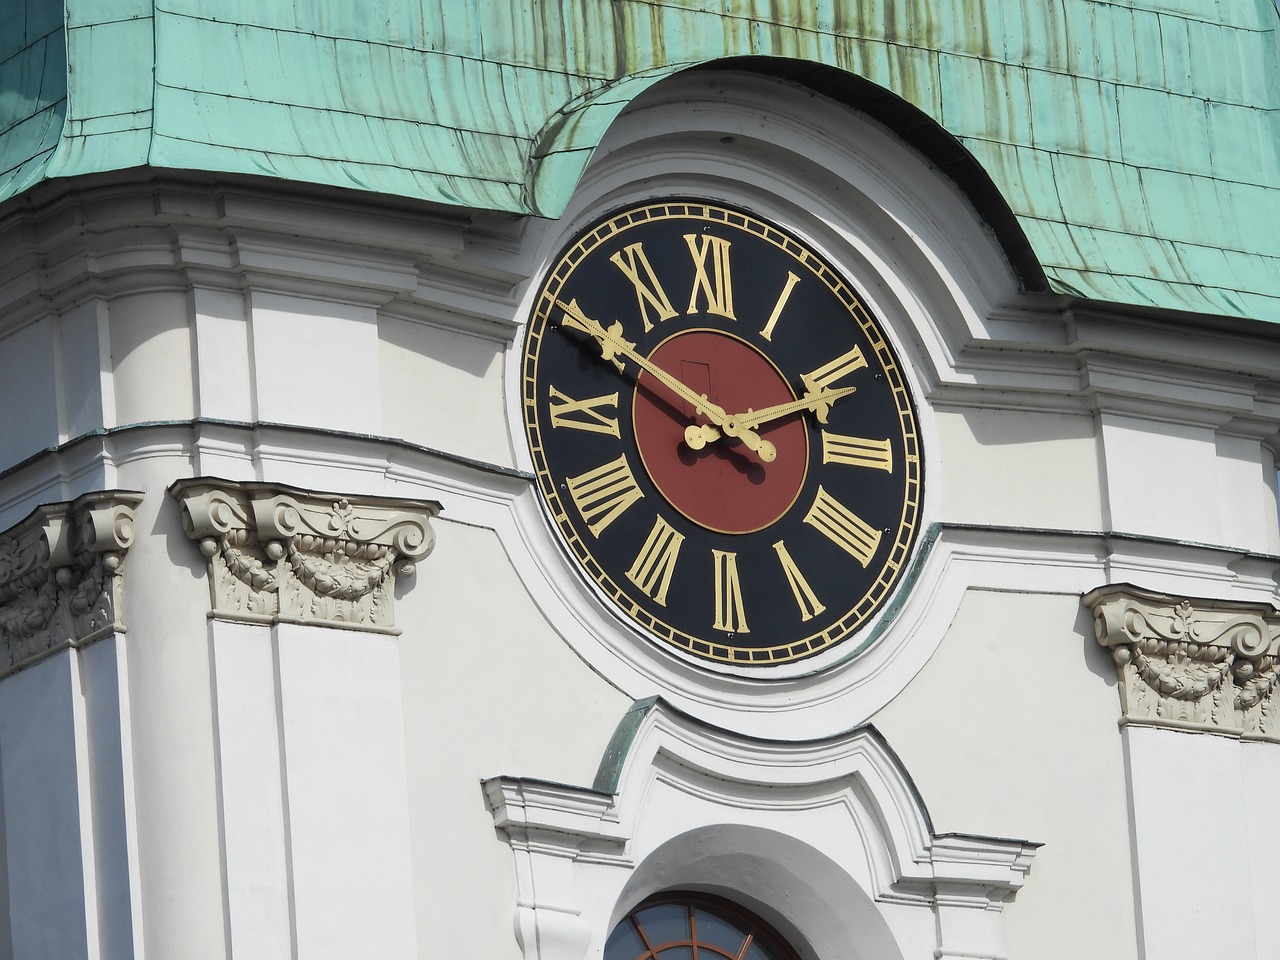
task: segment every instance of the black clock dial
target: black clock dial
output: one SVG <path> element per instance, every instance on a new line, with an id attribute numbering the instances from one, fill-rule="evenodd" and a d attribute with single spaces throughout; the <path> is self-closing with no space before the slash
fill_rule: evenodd
<path id="1" fill-rule="evenodd" d="M 630 208 L 594 224 L 563 252 L 548 275 L 532 310 L 523 359 L 523 409 L 539 490 L 569 554 L 623 616 L 654 638 L 699 658 L 745 665 L 775 664 L 811 656 L 855 634 L 885 601 L 902 574 L 917 531 L 922 488 L 922 460 L 915 412 L 902 370 L 875 317 L 831 264 L 786 230 L 741 211 L 699 201 L 675 200 Z"/>

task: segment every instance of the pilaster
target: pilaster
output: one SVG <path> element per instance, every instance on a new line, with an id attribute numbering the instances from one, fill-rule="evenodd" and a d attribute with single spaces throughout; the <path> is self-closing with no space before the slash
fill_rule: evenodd
<path id="1" fill-rule="evenodd" d="M 410 575 L 435 545 L 430 521 L 441 509 L 435 502 L 321 493 L 277 484 L 198 478 L 175 481 L 168 490 L 181 504 L 184 530 L 207 559 L 220 822 L 228 937 L 236 956 L 334 958 L 365 954 L 405 960 L 418 956 L 400 654 L 393 603 L 396 579 Z"/>
<path id="2" fill-rule="evenodd" d="M 113 633 L 124 633 L 121 590 L 124 557 L 134 538 L 133 511 L 143 496 L 136 492 L 115 490 L 87 494 L 73 501 L 40 506 L 12 528 L 0 534 L 0 678 L 38 662 L 64 648 L 84 646 Z"/>
<path id="3" fill-rule="evenodd" d="M 1087 593 L 1082 600 L 1095 615 L 1095 635 L 1099 643 L 1111 649 L 1116 668 L 1124 723 L 1203 732 L 1232 737 L 1280 742 L 1280 693 L 1277 688 L 1280 647 L 1280 611 L 1274 605 L 1167 596 L 1126 585 L 1109 585 Z"/>
<path id="4" fill-rule="evenodd" d="M 399 633 L 394 621 L 393 596 L 395 578 L 408 576 L 435 545 L 429 521 L 441 510 L 436 502 L 317 493 L 277 484 L 198 478 L 175 481 L 168 491 L 182 503 L 184 528 L 208 560 L 212 617 L 246 622 L 324 624 L 385 633 Z"/>
<path id="5" fill-rule="evenodd" d="M 1115 583 L 1084 594 L 1083 603 L 1093 612 L 1097 642 L 1111 650 L 1118 682 L 1136 906 L 1139 915 L 1140 955 L 1147 960 L 1193 960 L 1206 956 L 1263 957 L 1271 921 L 1271 905 L 1280 895 L 1280 880 L 1274 868 L 1277 847 L 1259 819 L 1280 778 L 1277 665 L 1280 648 L 1280 612 L 1272 603 L 1228 601 L 1158 593 Z M 1231 856 L 1221 856 L 1210 847 L 1177 841 L 1196 823 L 1211 820 L 1247 839 Z M 1186 898 L 1183 893 L 1190 888 L 1247 891 L 1232 899 Z"/>

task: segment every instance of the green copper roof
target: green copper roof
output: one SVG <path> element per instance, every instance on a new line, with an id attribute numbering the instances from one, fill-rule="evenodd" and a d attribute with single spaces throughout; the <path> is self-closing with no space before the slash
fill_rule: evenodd
<path id="1" fill-rule="evenodd" d="M 11 0 L 0 14 L 0 199 L 12 197 L 40 180 L 142 165 L 264 175 L 482 208 L 557 216 L 600 137 L 622 106 L 650 84 L 687 67 L 733 56 L 786 57 L 843 70 L 890 90 L 938 122 L 980 164 L 1013 212 L 1053 290 L 1100 300 L 1280 321 L 1280 9 L 1270 0 L 721 0 L 335 0 Z"/>

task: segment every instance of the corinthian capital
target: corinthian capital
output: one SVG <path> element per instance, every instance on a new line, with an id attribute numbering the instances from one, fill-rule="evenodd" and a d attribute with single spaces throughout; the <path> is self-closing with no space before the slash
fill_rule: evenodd
<path id="1" fill-rule="evenodd" d="M 255 622 L 285 621 L 336 624 L 344 627 L 394 633 L 393 592 L 395 576 L 408 576 L 435 545 L 429 520 L 441 510 L 437 502 L 318 493 L 275 484 L 196 478 L 177 481 L 168 491 L 182 503 L 184 528 L 208 559 L 212 612 L 217 617 Z"/>
<path id="2" fill-rule="evenodd" d="M 1254 604 L 1167 596 L 1124 585 L 1109 585 L 1086 594 L 1082 600 L 1094 615 L 1097 642 L 1111 649 L 1118 675 L 1124 722 L 1195 730 L 1254 739 L 1280 741 L 1277 661 L 1280 657 L 1280 612 L 1272 604 Z"/>
<path id="3" fill-rule="evenodd" d="M 71 646 L 81 646 L 114 632 L 124 632 L 120 600 L 123 559 L 134 538 L 133 509 L 142 499 L 141 493 L 116 490 L 87 494 L 73 501 L 40 506 L 19 523 L 0 534 L 0 676 L 19 670 L 58 650 Z"/>

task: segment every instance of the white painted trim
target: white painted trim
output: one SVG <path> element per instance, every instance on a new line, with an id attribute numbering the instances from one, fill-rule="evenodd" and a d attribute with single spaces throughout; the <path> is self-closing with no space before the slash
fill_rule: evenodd
<path id="1" fill-rule="evenodd" d="M 615 923 L 646 896 L 664 889 L 698 888 L 716 882 L 747 903 L 771 903 L 778 883 L 787 887 L 789 932 L 817 956 L 908 956 L 906 946 L 930 937 L 940 956 L 1003 957 L 998 911 L 1021 887 L 1037 845 L 1023 841 L 956 835 L 934 836 L 921 800 L 896 757 L 872 728 L 862 728 L 817 741 L 759 741 L 711 728 L 657 701 L 636 703 L 609 747 L 594 790 L 501 776 L 484 783 L 494 822 L 517 856 L 517 929 L 526 960 L 573 960 L 598 953 Z M 751 858 L 753 870 L 736 872 L 728 866 L 740 858 Z M 876 905 L 890 903 L 910 908 L 882 915 Z"/>

